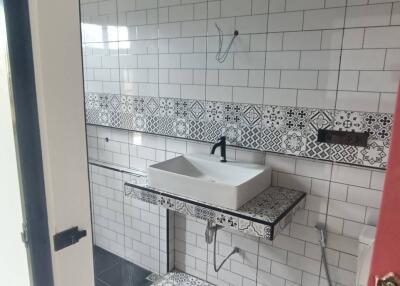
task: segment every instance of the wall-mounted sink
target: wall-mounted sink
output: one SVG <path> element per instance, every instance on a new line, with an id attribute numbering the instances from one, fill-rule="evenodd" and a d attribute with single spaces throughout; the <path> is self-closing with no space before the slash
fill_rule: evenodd
<path id="1" fill-rule="evenodd" d="M 242 205 L 269 187 L 271 182 L 271 168 L 263 165 L 252 164 L 235 161 L 230 161 L 226 163 L 219 162 L 219 158 L 210 157 L 209 155 L 184 155 L 152 165 L 148 169 L 148 180 L 149 186 L 158 189 L 180 196 L 210 204 L 235 210 L 239 209 Z"/>

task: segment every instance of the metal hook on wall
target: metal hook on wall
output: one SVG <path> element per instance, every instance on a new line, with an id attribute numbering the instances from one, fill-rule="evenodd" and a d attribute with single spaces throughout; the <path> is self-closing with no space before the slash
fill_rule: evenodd
<path id="1" fill-rule="evenodd" d="M 235 30 L 234 33 L 234 34 L 229 44 L 224 52 L 222 52 L 223 43 L 223 39 L 224 35 L 221 29 L 216 22 L 215 25 L 218 31 L 219 36 L 219 40 L 218 51 L 216 55 L 216 60 L 221 63 L 223 63 L 226 59 L 229 53 L 235 39 L 239 34 L 239 31 Z"/>

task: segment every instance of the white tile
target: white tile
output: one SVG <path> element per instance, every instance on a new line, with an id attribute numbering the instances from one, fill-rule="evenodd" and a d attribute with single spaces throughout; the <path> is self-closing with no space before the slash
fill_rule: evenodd
<path id="1" fill-rule="evenodd" d="M 289 106 L 296 106 L 296 100 L 297 94 L 296 90 L 292 89 L 274 88 L 265 88 L 264 91 L 264 104 L 272 105 Z"/>
<path id="2" fill-rule="evenodd" d="M 235 69 L 264 69 L 265 55 L 265 53 L 257 52 L 251 52 L 249 53 L 235 53 L 234 60 L 234 65 Z"/>
<path id="3" fill-rule="evenodd" d="M 323 90 L 298 90 L 298 93 L 297 104 L 299 107 L 320 108 L 325 108 L 330 109 L 335 107 L 336 93 L 335 91 Z"/>
<path id="4" fill-rule="evenodd" d="M 267 31 L 267 15 L 252 15 L 254 16 L 249 16 L 237 17 L 236 20 L 236 29 L 241 33 L 239 34 L 256 33 L 266 33 Z"/>
<path id="5" fill-rule="evenodd" d="M 370 188 L 377 190 L 378 190 L 382 191 L 384 186 L 385 176 L 385 172 L 383 171 L 374 171 L 372 172 Z"/>
<path id="6" fill-rule="evenodd" d="M 265 74 L 264 75 L 265 77 L 264 82 L 264 86 L 270 88 L 279 88 L 280 84 L 281 72 L 281 70 L 265 70 Z"/>
<path id="7" fill-rule="evenodd" d="M 251 13 L 251 0 L 222 0 L 221 3 L 221 16 L 224 17 L 237 16 L 246 15 L 250 15 Z"/>
<path id="8" fill-rule="evenodd" d="M 329 181 L 321 180 L 317 179 L 313 179 L 312 182 L 311 190 L 311 194 L 322 197 L 328 197 L 329 189 Z"/>
<path id="9" fill-rule="evenodd" d="M 259 256 L 267 258 L 284 264 L 286 263 L 287 255 L 287 251 L 271 246 L 261 243 L 260 242 L 259 251 Z"/>
<path id="10" fill-rule="evenodd" d="M 299 254 L 304 255 L 305 243 L 303 240 L 296 239 L 285 235 L 279 235 L 274 239 L 273 244 L 273 246 Z"/>
<path id="11" fill-rule="evenodd" d="M 396 105 L 397 95 L 396 93 L 381 93 L 379 108 L 379 112 L 385 113 L 389 113 L 394 114 Z"/>
<path id="12" fill-rule="evenodd" d="M 394 26 L 392 27 L 379 27 L 367 28 L 365 29 L 364 48 L 400 48 L 400 37 L 395 37 L 392 35 L 398 35 L 400 32 L 400 26 Z"/>
<path id="13" fill-rule="evenodd" d="M 337 89 L 338 77 L 338 71 L 324 71 L 320 70 L 318 74 L 318 83 L 317 87 L 318 89 L 327 90 L 335 90 Z"/>
<path id="14" fill-rule="evenodd" d="M 359 222 L 364 222 L 365 215 L 366 211 L 366 207 L 350 203 L 335 200 L 331 199 L 329 202 L 328 210 L 328 214 L 331 215 L 335 216 L 340 218 L 347 219 Z"/>
<path id="15" fill-rule="evenodd" d="M 287 0 L 286 3 L 286 9 L 287 11 L 306 10 L 315 9 L 319 9 L 324 7 L 324 0 Z"/>
<path id="16" fill-rule="evenodd" d="M 298 159 L 296 162 L 296 174 L 302 175 L 303 176 L 321 179 L 329 180 L 331 175 L 331 168 L 332 168 L 331 164 L 327 163 L 322 163 L 318 161 L 309 160 L 303 159 Z"/>
<path id="17" fill-rule="evenodd" d="M 290 32 L 284 33 L 283 44 L 283 49 L 286 50 L 318 50 L 320 49 L 321 41 L 321 31 L 304 31 L 300 32 Z"/>
<path id="18" fill-rule="evenodd" d="M 337 103 L 336 107 L 340 110 L 349 110 L 371 112 L 378 112 L 379 97 L 379 93 L 367 92 L 359 92 L 343 91 L 339 91 L 337 97 Z"/>
<path id="19" fill-rule="evenodd" d="M 343 49 L 361 49 L 363 45 L 364 35 L 364 28 L 347 29 L 347 27 L 344 31 L 343 42 Z"/>
<path id="20" fill-rule="evenodd" d="M 305 70 L 309 69 L 314 70 L 338 70 L 339 66 L 340 51 L 337 50 L 333 51 L 301 51 L 301 57 L 300 68 Z"/>
<path id="21" fill-rule="evenodd" d="M 371 172 L 370 170 L 362 168 L 351 167 L 342 165 L 338 165 L 336 163 L 333 167 L 332 174 L 332 181 L 335 182 L 347 184 L 357 186 L 365 187 L 369 187 Z"/>
<path id="22" fill-rule="evenodd" d="M 283 33 L 268 33 L 267 36 L 267 50 L 270 51 L 278 51 L 282 50 L 283 42 Z"/>
<path id="23" fill-rule="evenodd" d="M 339 81 L 339 90 L 345 90 L 352 91 L 356 91 L 358 87 L 358 82 L 359 72 L 357 71 L 342 71 L 340 72 Z"/>
<path id="24" fill-rule="evenodd" d="M 249 81 L 248 83 L 249 87 L 263 87 L 264 85 L 264 71 L 256 70 L 250 70 L 249 73 Z"/>
<path id="25" fill-rule="evenodd" d="M 279 186 L 285 187 L 309 193 L 309 192 L 311 188 L 311 178 L 308 178 L 300 176 L 289 174 L 279 173 L 278 176 L 278 182 Z"/>
<path id="26" fill-rule="evenodd" d="M 385 55 L 386 51 L 382 49 L 362 49 L 358 50 L 342 50 L 341 67 L 342 70 L 382 70 L 384 65 L 385 59 Z"/>
<path id="27" fill-rule="evenodd" d="M 267 52 L 266 57 L 266 68 L 269 69 L 297 69 L 299 68 L 300 56 L 300 52 L 296 51 L 281 51 L 277 52 Z"/>
<path id="28" fill-rule="evenodd" d="M 247 86 L 248 84 L 248 71 L 246 70 L 222 70 L 220 71 L 219 72 L 219 81 L 220 85 L 239 86 Z"/>
<path id="29" fill-rule="evenodd" d="M 297 255 L 289 252 L 288 257 L 288 265 L 316 275 L 319 275 L 320 269 L 320 261 L 319 261 L 302 256 Z"/>
<path id="30" fill-rule="evenodd" d="M 212 86 L 207 86 L 206 89 L 206 99 L 209 100 L 214 101 L 218 101 L 231 102 L 232 100 L 233 93 L 233 89 L 232 87 Z"/>
<path id="31" fill-rule="evenodd" d="M 284 88 L 301 88 L 306 89 L 310 88 L 311 89 L 316 88 L 317 82 L 317 75 L 318 75 L 316 71 L 292 71 L 284 70 L 281 74 L 281 87 Z"/>
<path id="32" fill-rule="evenodd" d="M 169 21 L 171 22 L 184 21 L 188 21 L 193 20 L 194 16 L 194 9 L 193 5 L 181 5 L 179 6 L 174 6 L 169 8 Z"/>
<path id="33" fill-rule="evenodd" d="M 333 182 L 330 184 L 330 188 L 329 192 L 330 198 L 337 200 L 344 201 L 348 200 L 347 199 L 347 191 L 348 187 L 347 185 Z"/>
<path id="34" fill-rule="evenodd" d="M 365 206 L 371 206 L 369 207 L 379 208 L 381 203 L 382 193 L 383 192 L 369 189 L 350 186 L 348 190 L 348 194 L 347 201 L 350 202 Z"/>
<path id="35" fill-rule="evenodd" d="M 236 102 L 241 103 L 262 104 L 263 100 L 263 90 L 262 88 L 258 88 L 238 87 L 234 87 L 233 90 L 233 101 Z"/>
<path id="36" fill-rule="evenodd" d="M 266 163 L 267 166 L 271 166 L 271 168 L 275 171 L 277 171 L 289 173 L 293 173 L 295 172 L 296 160 L 295 158 L 282 155 L 267 154 L 265 159 Z"/>
<path id="37" fill-rule="evenodd" d="M 309 10 L 304 12 L 304 22 L 303 29 L 306 30 L 332 29 L 342 28 L 344 23 L 345 8 L 328 8 L 330 9 Z"/>
<path id="38" fill-rule="evenodd" d="M 360 73 L 359 86 L 359 90 L 363 91 L 382 92 L 397 92 L 398 86 L 398 82 L 400 78 L 400 71 L 361 71 Z"/>
<path id="39" fill-rule="evenodd" d="M 347 8 L 345 27 L 358 27 L 379 26 L 384 26 L 389 25 L 390 19 L 391 14 L 392 4 L 377 4 L 379 5 L 374 5 L 352 6 Z"/>
<path id="40" fill-rule="evenodd" d="M 321 49 L 341 49 L 342 47 L 342 39 L 343 31 L 341 30 L 325 30 L 323 31 L 322 32 L 322 36 Z"/>
<path id="41" fill-rule="evenodd" d="M 303 13 L 299 12 L 286 12 L 288 13 L 283 13 L 269 14 L 268 23 L 268 32 L 275 32 L 294 31 L 298 31 L 302 29 L 303 17 Z"/>
<path id="42" fill-rule="evenodd" d="M 302 273 L 301 271 L 291 267 L 278 263 L 273 261 L 271 267 L 271 273 L 273 273 L 278 276 L 282 277 L 286 279 L 294 282 L 301 283 L 301 279 Z"/>
<path id="43" fill-rule="evenodd" d="M 386 53 L 385 64 L 385 70 L 400 70 L 400 49 L 388 49 Z"/>

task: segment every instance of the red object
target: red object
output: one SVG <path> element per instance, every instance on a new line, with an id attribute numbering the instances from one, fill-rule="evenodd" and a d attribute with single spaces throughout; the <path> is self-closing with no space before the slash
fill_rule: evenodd
<path id="1" fill-rule="evenodd" d="M 377 275 L 381 277 L 389 272 L 393 272 L 400 276 L 400 85 L 399 88 L 394 119 L 388 165 L 385 178 L 384 188 L 378 224 L 369 280 L 368 286 L 375 286 L 375 276 Z"/>

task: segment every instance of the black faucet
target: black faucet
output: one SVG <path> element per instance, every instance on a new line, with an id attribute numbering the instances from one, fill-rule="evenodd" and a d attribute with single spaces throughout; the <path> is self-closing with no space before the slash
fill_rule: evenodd
<path id="1" fill-rule="evenodd" d="M 213 145 L 211 152 L 212 155 L 214 155 L 216 148 L 221 147 L 221 162 L 227 162 L 226 157 L 226 137 L 224 136 L 222 136 L 217 143 Z"/>

